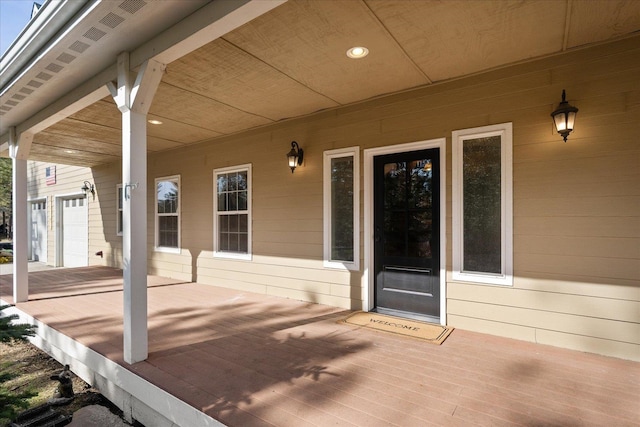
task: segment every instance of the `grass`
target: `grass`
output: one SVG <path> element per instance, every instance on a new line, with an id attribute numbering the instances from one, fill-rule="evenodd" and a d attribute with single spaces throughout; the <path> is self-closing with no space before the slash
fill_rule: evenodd
<path id="1" fill-rule="evenodd" d="M 28 343 L 16 343 L 11 345 L 5 344 L 0 344 L 0 376 L 10 378 L 1 384 L 4 389 L 16 394 L 26 393 L 32 396 L 26 400 L 28 407 L 23 409 L 35 407 L 44 403 L 55 395 L 57 388 L 58 382 L 50 379 L 50 376 L 58 373 L 63 369 L 60 364 L 45 353 Z M 89 386 L 80 379 L 74 376 L 73 383 L 74 391 L 78 393 L 83 391 Z M 10 420 L 6 418 L 0 418 L 0 425 L 7 425 Z M 20 408 L 15 409 L 20 412 Z"/>

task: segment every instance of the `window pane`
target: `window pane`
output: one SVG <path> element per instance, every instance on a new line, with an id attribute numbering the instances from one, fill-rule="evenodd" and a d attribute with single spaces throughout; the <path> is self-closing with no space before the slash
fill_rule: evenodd
<path id="1" fill-rule="evenodd" d="M 238 232 L 238 215 L 229 215 L 229 231 L 232 232 Z"/>
<path id="2" fill-rule="evenodd" d="M 248 215 L 244 214 L 240 214 L 242 215 L 238 215 L 239 221 L 239 225 L 238 227 L 240 232 L 247 233 L 248 231 Z"/>
<path id="3" fill-rule="evenodd" d="M 234 211 L 238 209 L 237 196 L 237 192 L 232 192 L 228 193 L 228 210 L 230 211 Z"/>
<path id="4" fill-rule="evenodd" d="M 239 246 L 238 247 L 238 251 L 242 253 L 248 253 L 248 234 L 244 233 L 242 233 L 238 235 L 238 242 Z"/>
<path id="5" fill-rule="evenodd" d="M 406 163 L 404 162 L 392 163 L 384 164 L 384 186 L 385 190 L 384 199 L 384 205 L 385 209 L 397 207 L 405 208 L 406 182 Z"/>
<path id="6" fill-rule="evenodd" d="M 472 139 L 464 141 L 463 146 L 463 258 L 463 270 L 471 272 L 501 273 L 501 168 L 501 136 L 492 137 Z"/>
<path id="7" fill-rule="evenodd" d="M 247 191 L 240 191 L 238 194 L 238 204 L 237 209 L 240 210 L 246 210 L 248 209 L 247 202 Z"/>
<path id="8" fill-rule="evenodd" d="M 229 242 L 228 244 L 229 237 L 228 233 L 220 233 L 219 238 L 219 249 L 222 251 L 228 251 L 229 247 Z"/>
<path id="9" fill-rule="evenodd" d="M 227 181 L 225 173 L 220 175 L 218 175 L 217 180 L 217 187 L 218 193 L 220 193 L 226 191 L 227 187 Z"/>
<path id="10" fill-rule="evenodd" d="M 354 198 L 353 189 L 353 157 L 344 157 L 331 159 L 331 260 L 354 261 L 354 247 L 353 234 L 354 230 L 353 215 L 353 202 Z"/>
<path id="11" fill-rule="evenodd" d="M 177 211 L 178 189 L 177 182 L 171 181 L 158 181 L 157 186 L 158 213 L 176 213 Z"/>
<path id="12" fill-rule="evenodd" d="M 123 205 L 123 191 L 122 187 L 118 187 L 118 209 L 122 209 Z"/>
<path id="13" fill-rule="evenodd" d="M 247 173 L 248 172 L 244 171 L 242 172 L 238 172 L 237 177 L 237 186 L 238 190 L 246 190 L 248 189 L 247 180 Z"/>
<path id="14" fill-rule="evenodd" d="M 178 216 L 162 216 L 158 218 L 158 240 L 159 246 L 164 247 L 178 247 Z"/>
<path id="15" fill-rule="evenodd" d="M 123 212 L 124 211 L 120 210 L 118 212 L 118 227 L 117 231 L 118 233 L 122 233 L 123 231 Z"/>

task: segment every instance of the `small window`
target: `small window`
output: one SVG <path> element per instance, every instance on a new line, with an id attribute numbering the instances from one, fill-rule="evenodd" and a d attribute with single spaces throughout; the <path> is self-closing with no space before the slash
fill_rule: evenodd
<path id="1" fill-rule="evenodd" d="M 173 177 L 159 178 L 155 180 L 156 188 L 156 203 L 155 246 L 156 250 L 170 252 L 180 252 L 180 176 L 171 176 Z"/>
<path id="2" fill-rule="evenodd" d="M 324 239 L 324 267 L 359 270 L 359 147 L 350 148 L 328 151 L 324 152 L 323 173 Z"/>
<path id="3" fill-rule="evenodd" d="M 214 170 L 214 240 L 214 256 L 239 259 L 251 259 L 251 164 Z"/>
<path id="4" fill-rule="evenodd" d="M 116 227 L 117 235 L 122 237 L 123 233 L 123 188 L 122 184 L 118 184 L 117 189 L 117 208 Z"/>
<path id="5" fill-rule="evenodd" d="M 453 132 L 453 279 L 457 280 L 502 285 L 512 285 L 513 277 L 513 263 L 512 148 L 512 123 L 496 125 Z"/>

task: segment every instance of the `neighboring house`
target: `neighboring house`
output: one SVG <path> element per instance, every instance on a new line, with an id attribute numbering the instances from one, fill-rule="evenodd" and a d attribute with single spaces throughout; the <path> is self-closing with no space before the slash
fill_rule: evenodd
<path id="1" fill-rule="evenodd" d="M 640 361 L 640 1 L 558 1 L 559 8 L 540 2 L 430 2 L 250 2 L 236 10 L 228 3 L 210 3 L 87 2 L 82 20 L 59 39 L 52 34 L 47 54 L 15 66 L 14 80 L 3 78 L 1 104 L 4 136 L 14 127 L 14 158 L 39 161 L 29 164 L 30 257 L 57 266 L 106 265 L 141 269 L 152 274 L 358 310 L 373 310 L 420 318 L 460 328 Z M 568 102 L 578 108 L 575 129 L 565 141 L 554 129 L 550 114 L 558 105 L 565 88 Z M 125 78 L 131 70 L 139 73 L 145 106 L 127 105 L 121 94 L 133 87 Z M 361 45 L 370 49 L 367 58 L 348 59 L 346 49 Z M 304 154 L 290 170 L 285 154 L 299 147 Z M 117 103 L 131 127 L 131 139 L 122 133 Z M 123 254 L 123 239 L 146 245 Z M 29 100 L 42 85 L 49 101 Z M 29 148 L 20 156 L 21 130 Z M 46 85 L 49 79 L 65 86 L 58 91 Z M 6 136 L 0 155 L 10 155 Z M 46 181 L 55 167 L 55 182 Z"/>

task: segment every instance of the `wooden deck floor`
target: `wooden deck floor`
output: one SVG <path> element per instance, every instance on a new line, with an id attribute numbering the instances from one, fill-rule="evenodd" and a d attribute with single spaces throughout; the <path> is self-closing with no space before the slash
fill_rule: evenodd
<path id="1" fill-rule="evenodd" d="M 230 426 L 327 426 L 331 425 L 380 426 L 467 426 L 471 425 L 532 426 L 640 426 L 640 363 L 599 356 L 455 329 L 441 346 L 338 323 L 350 313 L 335 308 L 191 283 L 178 283 L 158 277 L 149 278 L 149 359 L 131 366 L 122 361 L 122 271 L 100 267 L 78 268 L 30 273 L 31 300 L 17 306 L 41 321 L 124 366 L 182 400 Z M 0 276 L 0 298 L 10 301 L 11 275 Z"/>

